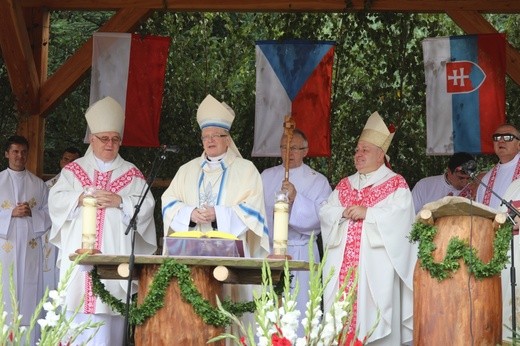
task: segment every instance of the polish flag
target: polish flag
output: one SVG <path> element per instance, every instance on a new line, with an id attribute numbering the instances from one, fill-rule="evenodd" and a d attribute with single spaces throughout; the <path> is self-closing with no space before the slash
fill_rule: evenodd
<path id="1" fill-rule="evenodd" d="M 120 103 L 125 112 L 125 124 L 122 144 L 127 146 L 150 147 L 158 147 L 160 144 L 158 136 L 164 86 L 165 73 L 170 42 L 170 37 L 146 36 L 127 33 L 118 33 L 96 32 L 93 36 L 93 47 L 90 98 L 90 105 L 107 96 L 111 96 Z"/>

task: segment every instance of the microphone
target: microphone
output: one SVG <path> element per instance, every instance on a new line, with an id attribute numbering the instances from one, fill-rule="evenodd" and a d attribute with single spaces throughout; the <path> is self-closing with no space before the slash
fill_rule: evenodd
<path id="1" fill-rule="evenodd" d="M 467 174 L 473 179 L 477 172 L 477 164 L 475 160 L 469 160 L 460 166 L 462 171 Z"/>
<path id="2" fill-rule="evenodd" d="M 165 145 L 161 145 L 160 150 L 164 152 L 178 153 L 180 152 L 180 148 L 176 145 L 167 145 L 163 144 Z"/>

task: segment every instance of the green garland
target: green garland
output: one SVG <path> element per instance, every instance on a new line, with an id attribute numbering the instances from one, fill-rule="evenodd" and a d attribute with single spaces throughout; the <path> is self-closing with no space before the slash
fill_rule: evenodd
<path id="1" fill-rule="evenodd" d="M 191 271 L 187 265 L 179 263 L 173 259 L 165 259 L 155 274 L 151 285 L 149 291 L 142 304 L 138 307 L 135 299 L 131 304 L 129 312 L 129 322 L 134 325 L 142 324 L 164 306 L 164 298 L 171 279 L 176 278 L 178 283 L 183 300 L 192 305 L 193 309 L 202 319 L 206 324 L 218 327 L 224 327 L 230 324 L 229 318 L 222 314 L 218 308 L 213 307 L 209 301 L 204 299 L 194 284 L 191 275 Z M 102 282 L 95 266 L 90 273 L 93 284 L 93 293 L 103 302 L 122 315 L 126 313 L 126 305 L 120 300 L 116 298 L 107 290 Z M 222 304 L 225 310 L 238 317 L 247 312 L 255 312 L 255 301 L 235 303 L 229 300 L 224 300 Z M 283 277 L 275 288 L 275 293 L 280 294 L 283 290 Z"/>
<path id="2" fill-rule="evenodd" d="M 501 225 L 496 233 L 493 243 L 493 258 L 485 265 L 477 256 L 477 250 L 464 241 L 456 237 L 450 239 L 444 259 L 440 263 L 435 262 L 432 254 L 436 247 L 433 240 L 437 232 L 436 227 L 417 222 L 414 225 L 410 235 L 410 241 L 415 242 L 419 241 L 419 248 L 418 257 L 421 267 L 429 271 L 431 277 L 441 281 L 452 276 L 452 274 L 460 268 L 459 259 L 463 259 L 469 271 L 478 279 L 488 278 L 499 274 L 509 261 L 508 252 L 512 235 L 512 225 L 508 224 Z"/>

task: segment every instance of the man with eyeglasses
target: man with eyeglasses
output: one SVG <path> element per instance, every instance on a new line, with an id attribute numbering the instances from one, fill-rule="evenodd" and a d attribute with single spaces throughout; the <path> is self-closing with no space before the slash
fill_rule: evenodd
<path id="1" fill-rule="evenodd" d="M 498 156 L 499 162 L 488 172 L 484 176 L 481 181 L 489 187 L 487 190 L 482 184 L 477 188 L 477 201 L 496 209 L 500 209 L 501 200 L 490 191 L 493 191 L 504 199 L 506 191 L 511 183 L 515 180 L 520 178 L 520 133 L 515 126 L 508 124 L 503 124 L 496 129 L 492 137 L 493 139 L 494 152 Z M 502 280 L 502 294 L 503 314 L 502 319 L 503 325 L 510 326 L 512 313 L 511 308 L 511 297 L 512 299 L 510 276 L 510 264 L 502 272 L 501 276 Z M 514 235 L 515 267 L 520 269 L 520 248 L 518 235 Z M 511 331 L 504 327 L 502 333 L 505 340 L 507 335 L 511 335 Z M 520 304 L 516 304 L 517 316 L 519 312 Z"/>
<path id="2" fill-rule="evenodd" d="M 212 95 L 208 95 L 198 107 L 197 120 L 201 129 L 201 137 L 203 152 L 201 156 L 192 160 L 180 167 L 167 190 L 162 194 L 162 209 L 165 236 L 177 231 L 200 230 L 204 232 L 214 230 L 229 233 L 244 241 L 246 257 L 264 257 L 268 254 L 269 248 L 262 184 L 259 172 L 251 161 L 243 159 L 229 133 L 235 114 L 228 105 L 215 99 Z"/>
<path id="3" fill-rule="evenodd" d="M 471 193 L 470 176 L 462 170 L 461 166 L 470 161 L 475 160 L 471 154 L 464 152 L 460 152 L 452 155 L 449 160 L 446 170 L 443 174 L 424 178 L 418 181 L 412 190 L 412 195 L 416 214 L 420 211 L 425 204 L 435 201 L 446 196 L 458 196 L 472 198 Z"/>
<path id="4" fill-rule="evenodd" d="M 51 188 L 49 196 L 50 214 L 52 222 L 50 241 L 59 248 L 58 263 L 62 279 L 70 264 L 69 255 L 81 247 L 83 198 L 91 193 L 97 200 L 95 249 L 105 254 L 130 255 L 131 249 L 131 235 L 124 234 L 140 197 L 146 188 L 146 179 L 136 166 L 123 159 L 119 154 L 124 125 L 124 111 L 117 101 L 108 96 L 90 106 L 85 115 L 91 134 L 89 138 L 90 145 L 84 157 L 78 159 L 64 167 L 56 184 Z M 73 313 L 83 298 L 84 302 L 75 318 L 75 322 L 82 322 L 88 319 L 104 323 L 89 345 L 119 345 L 123 344 L 125 326 L 123 316 L 113 310 L 93 294 L 91 281 L 88 271 L 76 267 L 73 273 L 67 289 L 65 301 L 69 315 Z M 141 207 L 136 226 L 135 254 L 153 254 L 157 247 L 154 219 L 153 214 L 155 201 L 152 195 L 148 194 Z M 122 301 L 126 298 L 127 280 L 103 280 L 104 285 L 113 296 Z M 79 344 L 86 341 L 91 333 L 88 329 L 75 341 Z"/>
<path id="5" fill-rule="evenodd" d="M 482 184 L 477 191 L 477 201 L 494 208 L 498 208 L 501 203 L 499 198 L 492 194 L 491 190 L 495 191 L 499 196 L 503 195 L 510 183 L 520 177 L 520 164 L 519 160 L 520 144 L 520 133 L 513 125 L 505 124 L 498 127 L 493 134 L 493 144 L 495 153 L 500 161 L 483 177 L 482 182 L 489 186 L 487 190 Z"/>
<path id="6" fill-rule="evenodd" d="M 165 237 L 174 232 L 178 232 L 199 230 L 205 232 L 213 230 L 228 233 L 243 241 L 245 257 L 266 257 L 270 251 L 264 205 L 262 182 L 258 171 L 252 162 L 242 157 L 229 133 L 235 116 L 234 112 L 225 102 L 221 102 L 209 95 L 200 103 L 197 112 L 197 121 L 201 130 L 202 154 L 179 168 L 167 190 L 162 194 L 162 211 Z M 251 287 L 244 285 L 231 288 L 226 285 L 223 294 L 236 301 L 252 300 Z M 247 314 L 242 317 L 242 322 L 246 325 L 252 324 L 254 320 L 252 314 Z"/>
<path id="7" fill-rule="evenodd" d="M 320 258 L 316 241 L 317 237 L 320 233 L 319 209 L 326 201 L 332 190 L 326 177 L 311 168 L 303 162 L 308 152 L 308 143 L 306 135 L 299 129 L 295 129 L 289 143 L 287 136 L 283 135 L 280 144 L 282 164 L 265 170 L 261 174 L 264 187 L 264 195 L 271 247 L 273 240 L 273 222 L 275 195 L 278 191 L 286 190 L 290 205 L 287 253 L 295 260 L 309 261 L 309 242 L 312 234 L 314 238 L 314 257 L 313 261 L 319 262 Z M 297 271 L 290 274 L 294 275 L 293 283 L 298 282 L 299 290 L 297 300 L 297 309 L 303 314 L 306 310 L 306 304 L 309 300 L 309 272 L 303 271 Z M 285 154 L 289 147 L 289 181 L 285 181 Z M 303 326 L 299 324 L 298 336 L 304 336 Z"/>

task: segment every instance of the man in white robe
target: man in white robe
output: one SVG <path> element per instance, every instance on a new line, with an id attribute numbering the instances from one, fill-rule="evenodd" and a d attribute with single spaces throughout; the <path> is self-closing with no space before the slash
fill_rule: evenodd
<path id="1" fill-rule="evenodd" d="M 412 292 L 413 272 L 417 256 L 416 247 L 407 240 L 414 218 L 414 211 L 411 193 L 403 177 L 395 173 L 385 166 L 385 155 L 394 133 L 387 128 L 382 119 L 376 111 L 368 120 L 358 142 L 354 157 L 357 173 L 340 181 L 326 203 L 320 210 L 320 216 L 324 246 L 328 254 L 324 273 L 325 277 L 334 267 L 334 275 L 324 291 L 324 301 L 325 311 L 329 310 L 349 268 L 357 270 L 358 277 L 357 300 L 353 324 L 350 329 L 351 336 L 355 331 L 354 326 L 359 329 L 358 339 L 362 340 L 377 321 L 378 310 L 381 314 L 381 318 L 368 342 L 372 345 L 384 345 L 393 346 L 411 342 L 413 334 L 413 296 Z"/>
<path id="2" fill-rule="evenodd" d="M 90 131 L 90 146 L 85 156 L 65 166 L 58 181 L 50 191 L 49 200 L 52 225 L 50 239 L 59 249 L 58 263 L 62 278 L 71 264 L 69 256 L 82 246 L 82 203 L 86 193 L 92 193 L 97 202 L 95 248 L 104 254 L 119 255 L 129 255 L 131 251 L 131 234 L 124 235 L 137 204 L 146 188 L 146 181 L 142 173 L 132 164 L 126 161 L 118 154 L 124 123 L 124 113 L 120 105 L 109 96 L 92 105 L 85 114 Z M 83 321 L 89 318 L 94 321 L 102 321 L 104 324 L 89 345 L 121 345 L 124 338 L 124 318 L 92 294 L 92 284 L 88 272 L 79 267 L 75 267 L 66 296 L 67 311 L 74 311 L 83 298 L 84 302 L 75 321 Z M 152 194 L 148 194 L 141 207 L 136 227 L 135 254 L 153 254 L 156 249 L 156 235 L 153 215 L 154 201 Z M 113 296 L 123 301 L 126 300 L 127 280 L 102 280 L 105 286 Z M 88 330 L 75 341 L 84 342 L 92 332 Z"/>
<path id="3" fill-rule="evenodd" d="M 179 168 L 167 190 L 162 194 L 162 211 L 165 237 L 173 232 L 199 230 L 203 232 L 214 230 L 231 234 L 243 241 L 245 257 L 266 257 L 269 252 L 268 230 L 265 215 L 262 181 L 259 172 L 251 161 L 243 159 L 229 133 L 235 115 L 232 109 L 226 104 L 217 100 L 209 94 L 198 107 L 197 120 L 201 130 L 201 138 L 204 150 L 201 156 L 190 161 Z M 235 301 L 252 301 L 252 285 L 225 285 L 223 295 Z M 253 314 L 244 314 L 241 319 L 246 328 L 254 323 Z M 232 326 L 232 333 L 240 333 Z"/>
<path id="4" fill-rule="evenodd" d="M 308 153 L 308 142 L 304 132 L 295 128 L 291 141 L 287 144 L 287 136 L 282 136 L 281 143 L 281 155 L 283 164 L 264 170 L 261 175 L 264 187 L 264 197 L 270 236 L 271 248 L 273 240 L 273 223 L 275 196 L 279 191 L 285 191 L 288 197 L 290 209 L 288 231 L 287 253 L 294 260 L 309 261 L 309 245 L 310 237 L 313 236 L 313 249 L 314 257 L 312 261 L 319 262 L 320 258 L 316 240 L 320 232 L 319 209 L 326 201 L 331 192 L 331 187 L 326 177 L 312 169 L 302 161 Z M 301 313 L 300 317 L 305 316 L 306 304 L 309 300 L 309 271 L 293 271 L 292 287 L 297 283 L 299 288 L 297 299 L 297 308 Z M 285 155 L 288 149 L 288 156 L 289 180 L 285 182 Z M 303 325 L 299 325 L 298 336 L 302 337 L 304 333 Z"/>
<path id="5" fill-rule="evenodd" d="M 493 134 L 493 141 L 494 149 L 499 161 L 481 180 L 488 188 L 481 184 L 478 188 L 477 193 L 477 201 L 496 209 L 499 209 L 501 205 L 501 198 L 505 198 L 505 193 L 512 181 L 520 178 L 520 133 L 513 125 L 505 124 L 498 127 Z M 504 327 L 502 331 L 503 340 L 510 340 L 511 332 L 506 326 L 512 327 L 512 305 L 511 274 L 511 266 L 508 264 L 501 274 L 502 286 L 502 323 Z M 519 237 L 517 233 L 513 239 L 515 259 L 514 257 L 515 268 L 520 268 L 520 254 Z M 516 315 L 519 316 L 520 306 L 519 294 L 517 288 L 516 293 Z M 494 191 L 500 198 L 493 193 Z"/>
<path id="6" fill-rule="evenodd" d="M 58 251 L 55 245 L 51 244 L 49 240 L 50 230 L 42 237 L 43 265 L 43 287 L 49 290 L 53 290 L 57 289 L 59 278 L 59 270 L 56 264 Z M 59 162 L 60 168 L 60 172 L 68 163 L 72 162 L 81 156 L 79 149 L 72 147 L 68 147 L 63 152 Z M 45 183 L 49 189 L 53 187 L 59 179 L 60 173 L 58 174 L 45 182 Z"/>
<path id="7" fill-rule="evenodd" d="M 417 182 L 412 190 L 413 201 L 416 215 L 420 211 L 425 204 L 435 201 L 446 196 L 459 196 L 473 199 L 471 195 L 471 185 L 469 184 L 470 176 L 463 170 L 462 165 L 475 159 L 470 153 L 460 152 L 452 155 L 449 160 L 446 170 L 442 175 L 431 176 L 422 179 Z"/>
<path id="8" fill-rule="evenodd" d="M 194 159 L 180 167 L 167 190 L 162 194 L 162 210 L 164 225 L 164 237 L 173 232 L 196 230 L 209 231 L 213 229 L 231 234 L 244 241 L 246 256 L 257 257 L 265 257 L 269 252 L 268 230 L 265 215 L 262 181 L 259 172 L 251 161 L 242 158 L 229 133 L 235 113 L 225 104 L 208 95 L 198 107 L 197 120 L 201 128 L 204 151 L 200 157 Z"/>
<path id="9" fill-rule="evenodd" d="M 2 266 L 2 278 L 3 298 L 6 303 L 5 311 L 12 314 L 12 304 L 9 291 L 9 274 L 12 266 L 13 270 L 17 301 L 22 318 L 21 325 L 28 327 L 36 306 L 43 297 L 41 237 L 51 227 L 47 202 L 49 191 L 42 180 L 25 169 L 29 144 L 26 138 L 16 135 L 9 138 L 5 146 L 5 156 L 8 160 L 8 168 L 0 173 L 0 233 L 0 258 Z M 32 340 L 37 337 L 36 331 Z M 8 320 L 13 317 L 9 315 Z"/>

